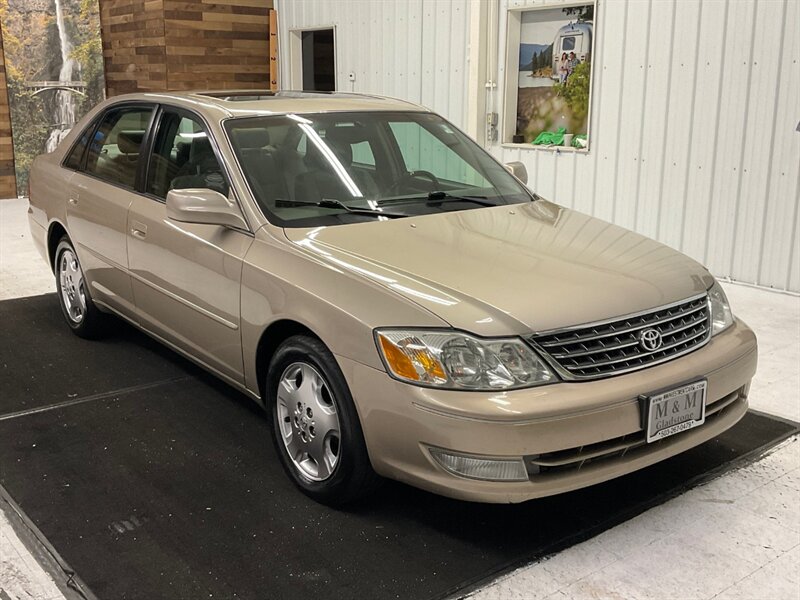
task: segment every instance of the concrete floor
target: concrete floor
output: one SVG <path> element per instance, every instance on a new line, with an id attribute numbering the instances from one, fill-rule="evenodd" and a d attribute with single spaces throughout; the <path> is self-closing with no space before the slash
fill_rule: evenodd
<path id="1" fill-rule="evenodd" d="M 567 550 L 504 576 L 471 596 L 473 600 L 563 598 L 699 598 L 800 600 L 800 444 L 796 436 L 754 463 L 727 474 Z M 753 408 L 800 422 L 800 297 L 734 284 L 724 284 L 735 313 L 752 327 L 759 336 L 760 365 L 751 389 L 750 403 Z M 54 291 L 53 277 L 31 243 L 26 220 L 26 200 L 0 201 L 0 300 Z M 0 511 L 0 600 L 63 599 L 49 575 L 40 567 Z"/>

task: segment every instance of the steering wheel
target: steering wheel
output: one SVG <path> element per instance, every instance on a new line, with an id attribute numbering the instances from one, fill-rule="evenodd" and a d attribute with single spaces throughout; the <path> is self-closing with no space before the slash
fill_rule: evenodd
<path id="1" fill-rule="evenodd" d="M 434 190 L 439 189 L 441 186 L 437 177 L 432 173 L 426 170 L 418 170 L 414 171 L 410 171 L 403 175 L 390 185 L 389 192 L 393 195 L 399 192 L 401 185 L 414 178 L 419 177 L 430 180 L 434 185 Z"/>

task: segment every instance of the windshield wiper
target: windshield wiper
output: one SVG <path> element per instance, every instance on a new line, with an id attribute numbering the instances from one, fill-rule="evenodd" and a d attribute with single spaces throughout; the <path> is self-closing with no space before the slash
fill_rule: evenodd
<path id="1" fill-rule="evenodd" d="M 459 195 L 452 195 L 443 191 L 433 191 L 428 193 L 427 197 L 428 203 L 437 203 L 459 201 L 465 201 L 489 207 L 494 206 L 498 206 L 498 204 L 487 199 L 487 196 Z"/>
<path id="2" fill-rule="evenodd" d="M 378 205 L 391 204 L 413 203 L 423 201 L 427 204 L 439 204 L 447 202 L 469 202 L 487 207 L 498 206 L 498 204 L 487 199 L 487 196 L 459 195 L 452 195 L 443 191 L 430 191 L 427 195 L 421 196 L 400 198 L 378 201 Z"/>
<path id="3" fill-rule="evenodd" d="M 366 215 L 378 217 L 383 216 L 389 218 L 401 218 L 409 216 L 407 214 L 386 212 L 379 210 L 367 208 L 350 207 L 336 199 L 329 199 L 325 198 L 317 202 L 308 202 L 304 201 L 280 199 L 276 201 L 276 207 L 307 207 L 330 208 L 342 209 L 351 214 Z"/>

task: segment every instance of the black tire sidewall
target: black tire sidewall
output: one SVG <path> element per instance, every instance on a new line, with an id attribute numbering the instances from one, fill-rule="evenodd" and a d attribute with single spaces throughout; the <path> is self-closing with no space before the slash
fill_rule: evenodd
<path id="1" fill-rule="evenodd" d="M 274 445 L 284 468 L 296 485 L 305 493 L 317 501 L 333 505 L 345 503 L 360 495 L 358 488 L 361 470 L 371 469 L 356 409 L 344 377 L 332 354 L 320 341 L 308 336 L 295 336 L 286 340 L 274 354 L 267 373 L 265 390 L 267 409 L 271 422 Z M 339 420 L 340 432 L 340 450 L 339 459 L 331 477 L 321 482 L 310 480 L 299 471 L 291 460 L 283 442 L 277 409 L 277 387 L 284 371 L 291 363 L 304 362 L 314 367 L 324 378 L 333 396 Z"/>

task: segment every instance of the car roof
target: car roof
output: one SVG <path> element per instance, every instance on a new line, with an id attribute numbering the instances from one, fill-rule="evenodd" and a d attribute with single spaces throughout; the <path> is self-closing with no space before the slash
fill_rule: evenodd
<path id="1" fill-rule="evenodd" d="M 375 95 L 341 92 L 328 92 L 249 90 L 208 90 L 202 91 L 139 93 L 113 97 L 111 103 L 141 100 L 172 104 L 208 113 L 216 113 L 220 118 L 231 117 L 282 114 L 302 114 L 326 112 L 367 111 L 425 111 L 425 108 L 407 101 Z"/>

